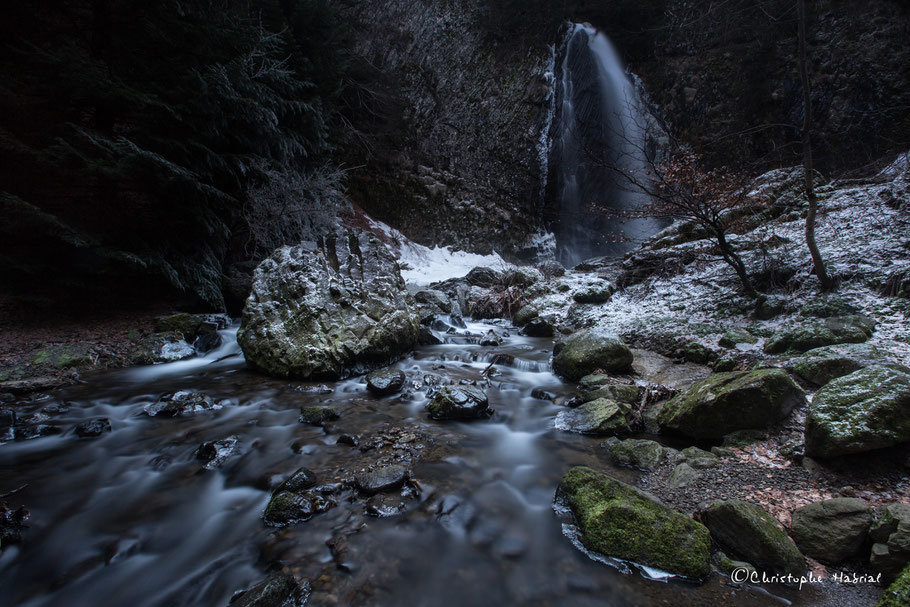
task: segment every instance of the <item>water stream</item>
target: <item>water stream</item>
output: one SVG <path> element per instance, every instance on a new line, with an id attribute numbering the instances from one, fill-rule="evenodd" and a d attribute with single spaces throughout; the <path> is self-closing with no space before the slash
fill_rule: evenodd
<path id="1" fill-rule="evenodd" d="M 12 500 L 28 505 L 32 516 L 23 543 L 0 552 L 0 594 L 3 605 L 93 607 L 226 606 L 233 593 L 263 579 L 270 565 L 283 564 L 313 583 L 312 605 L 722 605 L 766 605 L 780 601 L 755 590 L 729 588 L 716 576 L 701 587 L 675 581 L 652 581 L 639 571 L 599 563 L 571 545 L 566 519 L 553 510 L 553 495 L 560 476 L 572 465 L 587 463 L 632 483 L 638 472 L 611 468 L 598 439 L 557 431 L 552 427 L 559 400 L 571 392 L 549 369 L 552 340 L 508 335 L 499 347 L 480 347 L 474 335 L 484 334 L 491 326 L 472 322 L 457 334 L 437 333 L 449 343 L 421 348 L 397 364 L 408 376 L 408 393 L 379 399 L 370 395 L 359 377 L 325 386 L 264 377 L 247 370 L 233 336 L 236 329 L 223 331 L 224 345 L 203 357 L 180 362 L 100 374 L 30 405 L 64 430 L 62 434 L 0 445 L 0 492 L 28 483 Z M 305 522 L 279 529 L 267 527 L 261 519 L 272 486 L 302 465 L 316 472 L 337 506 Z M 467 423 L 430 421 L 424 412 L 427 389 L 441 382 L 484 381 L 484 371 L 490 377 L 486 388 L 496 413 L 491 419 Z M 401 494 L 366 500 L 344 482 L 351 474 L 399 448 L 383 446 L 384 436 L 410 454 L 413 485 Z M 143 408 L 163 394 L 183 389 L 205 391 L 222 407 L 178 418 L 148 417 Z M 207 471 L 195 454 L 200 443 L 233 435 L 240 439 L 236 451 L 219 467 Z M 298 423 L 300 405 L 333 404 L 342 417 L 325 428 Z M 79 439 L 71 429 L 81 421 L 109 417 L 113 430 L 95 439 Z M 812 589 L 782 594 L 812 604 Z M 359 437 L 360 449 L 337 441 L 344 434 Z"/>

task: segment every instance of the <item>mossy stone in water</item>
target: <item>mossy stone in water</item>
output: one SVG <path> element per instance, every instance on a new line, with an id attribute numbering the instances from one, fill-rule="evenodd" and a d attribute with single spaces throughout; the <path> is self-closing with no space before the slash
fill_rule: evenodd
<path id="1" fill-rule="evenodd" d="M 328 406 L 320 406 L 307 406 L 301 408 L 301 414 L 299 418 L 299 422 L 319 426 L 325 425 L 326 422 L 338 419 L 340 416 L 338 412 L 335 408 Z"/>
<path id="2" fill-rule="evenodd" d="M 315 509 L 311 501 L 305 497 L 288 491 L 276 491 L 270 500 L 263 515 L 264 522 L 272 526 L 283 526 L 297 522 L 307 520 L 314 515 Z"/>
<path id="3" fill-rule="evenodd" d="M 710 534 L 703 525 L 659 503 L 652 497 L 635 488 L 586 467 L 574 467 L 562 478 L 557 491 L 557 498 L 564 501 L 572 512 L 581 532 L 581 541 L 586 548 L 605 555 L 630 561 L 695 580 L 704 579 L 710 573 Z"/>
<path id="4" fill-rule="evenodd" d="M 677 432 L 698 439 L 720 439 L 731 432 L 742 429 L 767 427 L 786 417 L 793 408 L 804 401 L 805 396 L 802 391 L 784 371 L 777 369 L 763 369 L 751 371 L 717 373 L 692 385 L 663 406 L 657 416 L 658 423 L 663 431 Z"/>
<path id="5" fill-rule="evenodd" d="M 731 500 L 713 504 L 700 514 L 700 519 L 710 531 L 713 538 L 722 546 L 756 566 L 760 570 L 778 574 L 804 575 L 807 570 L 805 559 L 794 544 L 770 515 L 757 505 L 740 500 Z"/>

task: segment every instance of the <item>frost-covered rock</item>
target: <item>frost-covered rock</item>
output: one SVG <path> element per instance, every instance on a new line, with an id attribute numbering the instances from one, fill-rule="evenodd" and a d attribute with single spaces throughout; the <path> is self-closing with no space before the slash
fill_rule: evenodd
<path id="1" fill-rule="evenodd" d="M 384 366 L 402 356 L 417 343 L 419 321 L 393 255 L 374 234 L 354 229 L 340 229 L 318 241 L 278 249 L 257 268 L 237 338 L 249 365 L 272 375 L 305 379 L 331 380 L 362 373 Z"/>
<path id="2" fill-rule="evenodd" d="M 737 430 L 767 427 L 786 417 L 794 407 L 804 402 L 805 396 L 803 392 L 784 371 L 777 369 L 760 369 L 762 370 L 717 373 L 692 385 L 663 406 L 657 417 L 661 430 L 679 433 L 698 439 L 721 439 L 725 435 Z"/>
<path id="3" fill-rule="evenodd" d="M 881 365 L 873 365 L 831 381 L 818 391 L 809 407 L 805 435 L 806 454 L 813 457 L 827 457 L 857 453 L 888 447 L 910 441 L 910 373 L 901 368 Z"/>
<path id="4" fill-rule="evenodd" d="M 793 371 L 802 378 L 817 385 L 824 385 L 833 379 L 846 375 L 873 364 L 884 362 L 884 354 L 877 347 L 867 344 L 842 344 L 813 349 L 800 356 L 792 366 Z"/>
<path id="5" fill-rule="evenodd" d="M 627 560 L 695 580 L 704 579 L 710 571 L 710 534 L 704 526 L 688 517 L 666 507 L 647 494 L 635 488 L 586 467 L 574 467 L 562 479 L 557 490 L 557 500 L 564 501 L 571 511 L 581 532 L 581 541 L 587 549 L 609 556 Z"/>
<path id="6" fill-rule="evenodd" d="M 875 322 L 867 317 L 858 314 L 849 316 L 828 318 L 822 323 L 808 324 L 792 329 L 781 330 L 766 342 L 764 349 L 766 353 L 773 354 L 780 353 L 790 350 L 804 352 L 817 348 L 836 344 L 853 343 L 862 343 L 868 340 L 875 328 Z"/>
<path id="7" fill-rule="evenodd" d="M 603 329 L 594 328 L 577 332 L 557 343 L 554 349 L 553 369 L 556 373 L 572 381 L 576 381 L 599 370 L 615 373 L 630 371 L 633 359 L 632 352 L 618 336 Z"/>

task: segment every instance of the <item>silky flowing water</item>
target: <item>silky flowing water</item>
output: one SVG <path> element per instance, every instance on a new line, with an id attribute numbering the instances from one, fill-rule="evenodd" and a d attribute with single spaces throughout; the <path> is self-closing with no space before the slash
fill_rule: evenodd
<path id="1" fill-rule="evenodd" d="M 611 467 L 599 439 L 554 430 L 553 421 L 561 406 L 531 396 L 538 387 L 560 398 L 571 392 L 549 369 L 552 340 L 521 337 L 512 332 L 499 347 L 480 347 L 477 338 L 440 333 L 449 343 L 421 348 L 396 365 L 407 373 L 410 396 L 372 397 L 358 378 L 325 386 L 265 377 L 246 369 L 232 330 L 222 332 L 226 344 L 203 358 L 100 374 L 30 405 L 65 430 L 63 434 L 0 445 L 0 493 L 28 484 L 9 501 L 26 504 L 32 514 L 22 544 L 0 552 L 0 601 L 3 605 L 113 607 L 227 605 L 234 593 L 266 577 L 270 565 L 282 564 L 312 583 L 312 605 L 757 605 L 818 602 L 812 590 L 775 589 L 776 597 L 757 589 L 733 589 L 716 575 L 704 585 L 647 579 L 642 571 L 596 561 L 572 545 L 569 519 L 553 510 L 554 489 L 570 465 L 588 464 L 634 484 L 638 472 Z M 401 511 L 388 517 L 367 514 L 371 504 L 346 485 L 335 488 L 336 507 L 305 522 L 279 529 L 266 526 L 261 517 L 276 481 L 305 465 L 329 485 L 375 462 L 379 452 L 336 443 L 341 434 L 359 435 L 361 443 L 390 432 L 416 453 Z M 441 381 L 483 380 L 489 375 L 488 394 L 496 413 L 491 419 L 468 423 L 431 421 L 425 413 L 427 387 Z M 146 415 L 143 407 L 163 394 L 182 389 L 204 391 L 224 407 L 170 420 Z M 207 471 L 195 453 L 201 442 L 237 436 L 240 446 L 219 468 Z M 325 429 L 298 423 L 300 405 L 331 404 L 342 414 Z M 77 423 L 100 417 L 109 417 L 113 430 L 96 439 L 80 439 L 71 430 Z M 484 334 L 490 326 L 471 322 L 463 333 Z"/>

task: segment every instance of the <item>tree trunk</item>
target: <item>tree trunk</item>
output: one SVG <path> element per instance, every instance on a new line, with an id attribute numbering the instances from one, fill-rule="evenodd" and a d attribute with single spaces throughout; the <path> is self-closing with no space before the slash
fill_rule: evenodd
<path id="1" fill-rule="evenodd" d="M 748 296 L 754 299 L 759 297 L 759 293 L 754 287 L 749 277 L 744 263 L 739 255 L 735 252 L 727 241 L 723 230 L 719 228 L 715 228 L 715 234 L 717 241 L 718 247 L 724 260 L 735 270 Z"/>
<path id="2" fill-rule="evenodd" d="M 804 177 L 806 195 L 809 207 L 806 220 L 805 233 L 806 242 L 809 249 L 816 275 L 819 279 L 823 291 L 827 291 L 834 287 L 833 282 L 826 272 L 826 268 L 815 239 L 815 222 L 817 211 L 817 200 L 814 189 L 813 180 L 813 167 L 811 145 L 811 108 L 810 87 L 808 75 L 805 0 L 798 0 L 798 9 L 799 69 L 803 92 L 804 113 L 802 133 Z"/>

